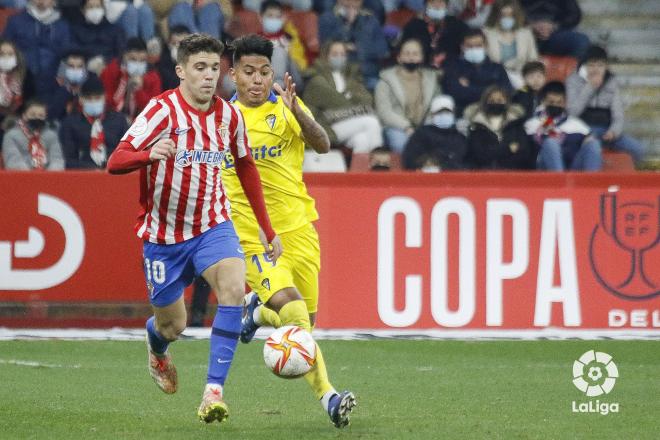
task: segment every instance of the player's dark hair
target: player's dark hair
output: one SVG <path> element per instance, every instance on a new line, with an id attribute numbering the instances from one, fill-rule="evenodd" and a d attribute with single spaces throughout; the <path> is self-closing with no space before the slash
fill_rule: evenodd
<path id="1" fill-rule="evenodd" d="M 543 62 L 539 61 L 532 61 L 525 63 L 525 64 L 522 69 L 522 75 L 525 76 L 532 73 L 539 72 L 543 74 L 547 73 L 546 72 L 546 68 Z"/>
<path id="2" fill-rule="evenodd" d="M 236 65 L 243 56 L 256 55 L 263 56 L 271 60 L 273 51 L 273 43 L 264 37 L 254 34 L 249 34 L 234 40 L 231 44 L 231 48 L 233 51 L 233 64 Z"/>
<path id="3" fill-rule="evenodd" d="M 224 46 L 222 42 L 215 38 L 204 34 L 194 33 L 186 37 L 180 42 L 177 54 L 177 64 L 185 64 L 191 55 L 197 54 L 202 52 L 211 53 L 215 53 L 221 56 L 224 50 Z"/>
<path id="4" fill-rule="evenodd" d="M 544 86 L 541 90 L 540 95 L 541 100 L 545 99 L 547 95 L 552 94 L 566 96 L 566 90 L 565 86 L 562 82 L 558 81 L 551 81 Z"/>
<path id="5" fill-rule="evenodd" d="M 124 52 L 125 53 L 133 51 L 146 52 L 147 48 L 145 43 L 141 38 L 135 37 L 136 38 L 131 38 L 127 40 L 126 45 Z"/>
<path id="6" fill-rule="evenodd" d="M 264 0 L 261 5 L 260 8 L 260 15 L 264 14 L 266 10 L 271 9 L 276 9 L 283 10 L 283 6 L 282 3 L 277 0 Z"/>

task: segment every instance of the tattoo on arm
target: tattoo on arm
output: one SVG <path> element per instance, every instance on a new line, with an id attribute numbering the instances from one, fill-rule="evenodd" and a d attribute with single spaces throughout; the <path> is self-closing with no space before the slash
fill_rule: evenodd
<path id="1" fill-rule="evenodd" d="M 294 114 L 301 128 L 302 133 L 302 137 L 306 144 L 313 148 L 318 153 L 325 153 L 329 151 L 330 147 L 330 141 L 328 135 L 321 125 L 308 115 L 299 106 Z"/>

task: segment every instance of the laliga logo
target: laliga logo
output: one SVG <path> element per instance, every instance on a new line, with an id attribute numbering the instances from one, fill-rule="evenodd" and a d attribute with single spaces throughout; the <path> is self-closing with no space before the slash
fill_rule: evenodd
<path id="1" fill-rule="evenodd" d="M 58 198 L 40 192 L 38 196 L 38 214 L 54 219 L 62 228 L 65 235 L 65 248 L 59 260 L 52 266 L 41 269 L 12 269 L 12 258 L 34 258 L 40 255 L 44 249 L 45 239 L 43 233 L 37 228 L 30 226 L 28 230 L 28 240 L 12 242 L 6 241 L 0 241 L 0 290 L 39 290 L 49 288 L 62 283 L 72 276 L 78 269 L 83 259 L 85 244 L 84 228 L 79 217 L 70 205 Z"/>
<path id="2" fill-rule="evenodd" d="M 602 352 L 594 352 L 594 349 L 586 352 L 577 360 L 573 363 L 573 382 L 575 386 L 589 397 L 594 397 L 609 393 L 614 387 L 616 380 L 619 376 L 617 367 L 609 354 Z"/>
<path id="3" fill-rule="evenodd" d="M 190 165 L 192 161 L 192 152 L 193 151 L 185 149 L 187 150 L 182 150 L 178 151 L 175 157 L 175 160 L 176 164 L 182 167 L 185 167 Z"/>
<path id="4" fill-rule="evenodd" d="M 602 194 L 600 205 L 600 223 L 594 229 L 592 233 L 589 248 L 591 268 L 600 284 L 616 296 L 631 300 L 646 300 L 660 295 L 660 279 L 657 279 L 657 269 L 660 265 L 660 249 L 656 246 L 660 240 L 660 196 L 657 203 L 645 201 L 617 202 L 617 194 Z"/>

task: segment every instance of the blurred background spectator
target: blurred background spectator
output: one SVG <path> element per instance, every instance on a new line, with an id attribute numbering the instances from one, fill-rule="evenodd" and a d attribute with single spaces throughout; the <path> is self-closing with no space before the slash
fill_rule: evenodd
<path id="1" fill-rule="evenodd" d="M 404 26 L 401 39 L 403 41 L 413 38 L 419 40 L 422 44 L 427 62 L 432 67 L 440 68 L 446 58 L 456 59 L 460 54 L 460 48 L 463 36 L 469 28 L 464 23 L 448 13 L 446 0 L 426 0 L 424 11 L 420 16 L 413 18 Z"/>
<path id="2" fill-rule="evenodd" d="M 180 82 L 175 70 L 179 44 L 186 36 L 190 35 L 189 29 L 184 26 L 178 25 L 169 29 L 169 37 L 167 42 L 166 49 L 162 53 L 156 65 L 162 84 L 162 90 L 168 90 L 178 87 Z M 226 72 L 222 72 L 222 74 L 226 74 Z"/>
<path id="3" fill-rule="evenodd" d="M 106 103 L 110 109 L 126 114 L 131 119 L 137 116 L 151 98 L 161 93 L 162 89 L 161 80 L 157 71 L 152 69 L 148 70 L 146 45 L 142 40 L 136 38 L 128 40 L 124 55 L 119 59 L 114 59 L 100 75 L 106 92 Z"/>
<path id="4" fill-rule="evenodd" d="M 62 121 L 59 132 L 62 149 L 67 169 L 77 169 L 81 168 L 96 169 L 104 169 L 107 159 L 117 146 L 121 138 L 128 129 L 127 119 L 120 113 L 105 108 L 105 92 L 102 82 L 95 76 L 91 76 L 82 86 L 80 97 L 80 108 L 70 114 Z"/>
<path id="5" fill-rule="evenodd" d="M 518 0 L 496 0 L 493 5 L 484 30 L 488 57 L 494 62 L 502 64 L 508 73 L 510 81 L 515 89 L 523 86 L 522 67 L 528 62 L 539 59 L 534 37 L 530 29 L 525 27 L 525 17 Z"/>
<path id="6" fill-rule="evenodd" d="M 428 116 L 432 99 L 441 92 L 439 84 L 437 71 L 423 66 L 424 58 L 421 43 L 417 40 L 411 39 L 403 42 L 400 48 L 396 65 L 382 71 L 375 92 L 375 104 L 377 113 L 382 122 L 385 129 L 386 144 L 395 152 L 400 154 L 409 138 L 416 128 L 422 125 Z"/>
<path id="7" fill-rule="evenodd" d="M 4 126 L 4 122 L 7 117 L 12 118 L 25 100 L 29 99 L 32 92 L 33 84 L 24 59 L 22 55 L 13 42 L 6 40 L 0 40 L 0 127 Z M 2 140 L 2 134 L 4 131 L 0 130 L 0 145 Z"/>
<path id="8" fill-rule="evenodd" d="M 512 101 L 522 107 L 525 112 L 525 117 L 528 119 L 532 117 L 536 109 L 540 103 L 540 92 L 546 82 L 546 69 L 544 64 L 539 61 L 532 61 L 525 64 L 522 69 L 523 79 L 524 83 L 523 87 L 516 91 L 513 97 Z"/>
<path id="9" fill-rule="evenodd" d="M 496 85 L 486 89 L 479 103 L 473 104 L 465 109 L 465 117 L 469 123 L 468 136 L 468 150 L 466 161 L 470 167 L 480 169 L 535 169 L 537 156 L 535 147 L 526 134 L 524 125 L 526 120 L 524 111 L 521 107 L 510 102 L 508 90 L 500 86 Z"/>
<path id="10" fill-rule="evenodd" d="M 449 0 L 449 13 L 452 15 L 457 17 L 468 25 L 470 28 L 477 29 L 483 28 L 488 16 L 489 16 L 493 0 Z"/>
<path id="11" fill-rule="evenodd" d="M 155 34 L 155 23 L 154 14 L 149 4 L 142 0 L 104 0 L 107 20 L 111 23 L 119 25 L 123 29 L 127 39 L 138 37 L 147 42 L 153 42 Z"/>
<path id="12" fill-rule="evenodd" d="M 262 27 L 261 35 L 273 42 L 273 51 L 271 62 L 274 74 L 274 81 L 284 86 L 284 76 L 287 71 L 291 74 L 299 92 L 303 89 L 302 71 L 306 70 L 308 63 L 305 54 L 305 49 L 301 41 L 296 27 L 287 18 L 281 3 L 276 0 L 264 0 L 261 5 L 260 16 Z"/>
<path id="13" fill-rule="evenodd" d="M 51 92 L 55 85 L 55 79 L 59 62 L 63 55 L 67 53 L 71 46 L 71 38 L 69 24 L 61 18 L 60 13 L 55 7 L 55 0 L 30 0 L 24 10 L 9 18 L 4 33 L 4 38 L 15 43 L 25 58 L 27 67 L 34 79 L 36 96 L 44 97 Z"/>
<path id="14" fill-rule="evenodd" d="M 624 121 L 624 110 L 619 87 L 616 78 L 608 68 L 608 60 L 606 51 L 598 46 L 591 46 L 587 52 L 578 70 L 570 75 L 566 82 L 567 94 L 567 107 L 569 115 L 579 117 L 590 127 L 592 134 L 600 139 L 604 143 L 616 150 L 624 151 L 632 156 L 633 160 L 637 163 L 641 161 L 645 153 L 644 145 L 635 138 L 623 133 Z"/>
<path id="15" fill-rule="evenodd" d="M 37 100 L 32 100 L 25 103 L 21 116 L 13 127 L 8 130 L 3 138 L 2 153 L 5 169 L 12 170 L 64 170 L 64 162 L 60 145 L 56 131 L 47 126 L 47 111 L 45 103 Z"/>
<path id="16" fill-rule="evenodd" d="M 89 75 L 89 73 L 86 69 L 86 64 L 84 55 L 80 52 L 74 50 L 65 56 L 61 61 L 57 71 L 56 80 L 57 85 L 45 99 L 47 104 L 49 120 L 54 121 L 59 121 L 68 114 L 77 109 L 80 90 L 82 85 Z"/>
<path id="17" fill-rule="evenodd" d="M 588 36 L 574 30 L 581 21 L 581 10 L 576 0 L 520 0 L 529 21 L 536 37 L 539 51 L 543 54 L 568 55 L 579 59 L 583 57 L 590 44 Z"/>
<path id="18" fill-rule="evenodd" d="M 362 83 L 362 77 L 357 64 L 349 63 L 345 43 L 341 41 L 330 41 L 323 46 L 320 57 L 316 61 L 315 65 L 309 70 L 310 76 L 304 95 L 304 101 L 313 113 L 316 119 L 326 130 L 334 147 L 345 145 L 355 153 L 366 153 L 375 148 L 383 145 L 382 130 L 380 122 L 374 113 L 372 96 Z"/>
<path id="19" fill-rule="evenodd" d="M 438 95 L 432 100 L 430 108 L 430 123 L 423 125 L 415 130 L 406 144 L 402 154 L 402 164 L 404 169 L 427 171 L 456 170 L 465 168 L 464 160 L 467 150 L 467 141 L 464 135 L 456 129 L 454 112 L 455 106 L 453 99 L 447 95 Z"/>
<path id="20" fill-rule="evenodd" d="M 369 171 L 390 171 L 392 167 L 392 154 L 391 150 L 387 147 L 377 147 L 369 152 Z"/>
<path id="21" fill-rule="evenodd" d="M 566 169 L 592 171 L 598 171 L 602 167 L 601 144 L 595 137 L 591 136 L 589 128 L 584 122 L 577 118 L 569 116 L 566 111 L 566 91 L 564 83 L 554 81 L 546 84 L 541 92 L 542 105 L 534 117 L 526 122 L 525 127 L 527 134 L 532 136 L 539 151 L 537 163 L 537 168 L 553 171 L 562 171 Z"/>
<path id="22" fill-rule="evenodd" d="M 381 25 L 372 13 L 362 8 L 362 0 L 338 0 L 334 10 L 323 13 L 319 18 L 319 38 L 322 44 L 332 39 L 345 41 L 349 54 L 349 60 L 359 62 L 364 76 L 366 85 L 369 90 L 373 90 L 378 80 L 380 64 L 388 55 L 388 48 Z"/>
<path id="23" fill-rule="evenodd" d="M 502 65 L 491 61 L 486 54 L 486 41 L 482 31 L 473 29 L 468 31 L 463 37 L 461 58 L 447 63 L 445 68 L 443 80 L 443 88 L 447 94 L 451 95 L 456 103 L 456 114 L 461 115 L 467 106 L 480 100 L 485 89 L 492 85 L 499 85 L 507 90 L 512 89 L 507 73 Z"/>
<path id="24" fill-rule="evenodd" d="M 167 0 L 165 1 L 156 1 L 160 9 L 166 8 L 169 11 L 164 14 L 168 16 L 168 23 L 170 28 L 177 26 L 184 26 L 193 33 L 204 33 L 212 36 L 216 38 L 220 38 L 226 21 L 231 17 L 231 5 L 229 1 L 203 0 L 194 1 L 190 0 L 181 0 L 175 1 Z"/>

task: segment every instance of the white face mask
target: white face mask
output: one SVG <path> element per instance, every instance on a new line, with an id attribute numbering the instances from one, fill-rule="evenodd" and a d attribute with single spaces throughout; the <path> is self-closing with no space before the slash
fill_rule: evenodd
<path id="1" fill-rule="evenodd" d="M 146 62 L 140 61 L 126 61 L 126 70 L 129 76 L 142 76 L 146 73 L 147 67 Z"/>
<path id="2" fill-rule="evenodd" d="M 432 116 L 432 123 L 439 128 L 444 129 L 451 128 L 455 122 L 455 118 L 453 113 L 444 111 L 443 112 L 436 114 Z"/>
<path id="3" fill-rule="evenodd" d="M 101 7 L 96 7 L 94 8 L 88 9 L 85 13 L 85 17 L 87 21 L 93 24 L 99 24 L 103 19 L 105 15 L 105 10 Z"/>
<path id="4" fill-rule="evenodd" d="M 72 84 L 81 84 L 84 80 L 86 76 L 86 72 L 84 68 L 78 68 L 66 67 L 64 74 L 65 78 Z"/>
<path id="5" fill-rule="evenodd" d="M 513 28 L 515 24 L 515 19 L 512 17 L 502 17 L 500 20 L 500 25 L 503 30 L 508 30 L 506 31 L 513 29 Z"/>
<path id="6" fill-rule="evenodd" d="M 266 34 L 273 34 L 278 32 L 282 29 L 283 25 L 283 20 L 280 18 L 269 17 L 265 17 L 263 20 L 263 29 Z"/>
<path id="7" fill-rule="evenodd" d="M 441 170 L 439 166 L 435 165 L 425 165 L 419 170 L 425 173 L 439 173 Z"/>
<path id="8" fill-rule="evenodd" d="M 82 109 L 85 114 L 91 117 L 98 117 L 103 113 L 104 109 L 104 99 L 98 100 L 82 100 Z"/>
<path id="9" fill-rule="evenodd" d="M 17 60 L 16 56 L 0 56 L 0 71 L 7 72 L 8 72 L 14 69 L 17 65 Z"/>
<path id="10" fill-rule="evenodd" d="M 446 9 L 441 8 L 437 8 L 427 7 L 426 10 L 426 14 L 430 19 L 434 20 L 439 21 L 444 19 L 446 15 Z"/>
<path id="11" fill-rule="evenodd" d="M 485 59 L 485 48 L 481 47 L 477 47 L 475 48 L 469 48 L 464 51 L 464 58 L 469 62 L 474 64 L 478 64 L 482 63 Z"/>

